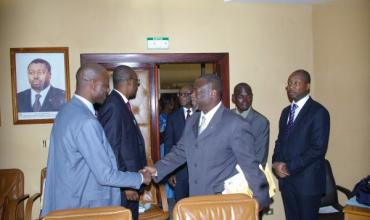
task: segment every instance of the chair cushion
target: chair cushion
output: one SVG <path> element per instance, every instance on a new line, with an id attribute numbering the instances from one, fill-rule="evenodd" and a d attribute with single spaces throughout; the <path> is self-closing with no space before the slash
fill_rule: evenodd
<path id="1" fill-rule="evenodd" d="M 225 195 L 220 195 L 198 196 L 183 199 L 179 201 L 176 205 L 174 209 L 173 216 L 174 220 L 194 220 L 201 219 L 224 220 L 237 220 L 241 219 L 246 220 L 258 220 L 258 205 L 255 199 L 253 199 L 243 194 L 229 194 Z"/>
<path id="2" fill-rule="evenodd" d="M 131 213 L 129 209 L 126 209 L 122 207 L 118 207 L 112 206 L 110 207 L 87 208 L 73 209 L 59 210 L 50 212 L 50 213 L 42 219 L 46 220 L 57 219 L 80 220 L 112 220 L 116 219 L 125 220 L 131 220 Z"/>

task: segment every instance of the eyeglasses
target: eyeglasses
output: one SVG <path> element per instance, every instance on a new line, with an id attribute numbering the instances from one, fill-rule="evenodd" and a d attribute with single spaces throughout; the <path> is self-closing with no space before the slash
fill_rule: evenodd
<path id="1" fill-rule="evenodd" d="M 191 95 L 193 93 L 178 93 L 178 96 L 181 97 L 186 97 Z"/>

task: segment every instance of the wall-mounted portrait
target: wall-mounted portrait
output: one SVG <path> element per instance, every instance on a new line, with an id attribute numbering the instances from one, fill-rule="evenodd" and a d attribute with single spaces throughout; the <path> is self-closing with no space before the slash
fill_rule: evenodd
<path id="1" fill-rule="evenodd" d="M 57 48 L 10 48 L 11 64 L 12 88 L 13 112 L 13 118 L 14 124 L 47 123 L 52 123 L 58 112 L 65 103 L 70 99 L 69 84 L 69 78 L 68 47 L 59 47 Z"/>

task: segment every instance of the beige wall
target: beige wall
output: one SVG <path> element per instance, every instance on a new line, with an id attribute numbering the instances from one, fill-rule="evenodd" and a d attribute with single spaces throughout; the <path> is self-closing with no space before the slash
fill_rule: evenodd
<path id="1" fill-rule="evenodd" d="M 341 0 L 328 4 L 315 6 L 313 10 L 314 56 L 314 63 L 316 90 L 317 98 L 326 105 L 331 115 L 331 133 L 328 153 L 327 158 L 331 161 L 337 184 L 343 185 L 351 189 L 356 182 L 363 177 L 370 174 L 370 161 L 369 157 L 370 153 L 370 119 L 369 115 L 370 99 L 370 1 L 366 0 Z"/>
<path id="2" fill-rule="evenodd" d="M 342 123 L 333 123 L 331 143 L 335 143 L 340 151 L 329 150 L 328 157 L 334 159 L 334 165 L 345 168 L 341 162 L 349 151 L 349 146 L 357 146 L 359 151 L 350 151 L 359 156 L 366 152 L 366 134 L 364 130 L 369 128 L 369 120 L 365 112 L 369 106 L 367 88 L 369 77 L 365 71 L 369 69 L 364 58 L 365 50 L 361 45 L 350 51 L 357 56 L 352 57 L 348 65 L 339 71 L 355 66 L 358 59 L 363 59 L 359 73 L 357 68 L 350 68 L 356 79 L 350 77 L 338 78 L 334 81 L 328 77 L 332 72 L 326 72 L 324 59 L 319 59 L 324 63 L 318 64 L 316 57 L 326 57 L 337 44 L 341 45 L 340 38 L 329 47 L 318 50 L 315 44 L 326 44 L 331 35 L 327 33 L 316 34 L 313 39 L 314 31 L 323 32 L 326 28 L 317 23 L 316 16 L 325 18 L 325 10 L 333 10 L 332 14 L 340 16 L 343 12 L 335 6 L 314 6 L 314 13 L 311 5 L 279 5 L 225 3 L 221 0 L 188 1 L 158 0 L 88 0 L 0 0 L 0 96 L 2 125 L 0 129 L 0 168 L 18 167 L 24 171 L 26 180 L 26 192 L 33 193 L 39 189 L 39 175 L 41 167 L 45 166 L 47 155 L 47 149 L 42 148 L 42 139 L 48 139 L 52 125 L 13 125 L 12 116 L 9 47 L 68 46 L 70 52 L 71 94 L 75 87 L 74 75 L 79 65 L 79 53 L 113 52 L 117 53 L 158 52 L 146 50 L 146 36 L 170 36 L 170 50 L 161 52 L 230 52 L 230 87 L 243 80 L 253 85 L 255 97 L 254 106 L 271 120 L 270 152 L 273 152 L 273 143 L 277 135 L 277 124 L 281 109 L 288 104 L 284 88 L 288 74 L 296 68 L 305 68 L 313 74 L 313 85 L 312 94 L 329 107 L 333 120 L 337 115 Z M 362 126 L 353 126 L 345 131 L 340 128 L 350 123 L 348 111 L 355 112 L 349 105 L 330 99 L 329 85 L 336 87 L 350 81 L 348 90 L 355 92 L 356 84 L 363 83 L 362 92 L 354 97 L 365 100 L 364 109 L 360 111 L 367 120 L 356 119 Z M 275 214 L 264 219 L 285 219 L 279 193 L 273 206 Z M 339 178 L 348 186 L 361 175 L 342 173 Z M 356 11 L 362 9 L 359 2 L 348 0 L 347 4 L 353 5 L 352 14 L 356 16 Z M 361 27 L 356 20 L 346 21 L 348 25 L 358 25 L 359 30 L 370 23 L 369 19 Z M 341 137 L 348 130 L 353 141 L 348 143 L 348 139 Z M 364 166 L 368 160 L 364 157 L 357 161 Z M 346 41 L 353 42 L 348 33 Z M 340 60 L 331 60 L 332 66 Z M 337 24 L 333 21 L 328 21 L 328 25 Z M 345 97 L 349 96 L 346 92 L 341 91 Z M 367 83 L 361 82 L 366 76 Z M 347 46 L 346 52 L 353 46 Z M 313 26 L 313 20 L 318 27 Z M 368 39 L 364 44 L 369 45 Z M 356 131 L 364 132 L 359 135 Z M 339 173 L 338 168 L 333 168 Z"/>

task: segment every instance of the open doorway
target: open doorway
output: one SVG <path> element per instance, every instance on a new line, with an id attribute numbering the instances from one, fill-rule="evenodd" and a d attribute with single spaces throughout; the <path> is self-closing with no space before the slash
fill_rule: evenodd
<path id="1" fill-rule="evenodd" d="M 137 73 L 143 83 L 142 92 L 142 96 L 138 97 L 136 101 L 137 105 L 133 106 L 139 113 L 134 115 L 143 119 L 139 124 L 143 134 L 145 141 L 147 157 L 147 161 L 154 162 L 159 160 L 160 154 L 159 148 L 160 144 L 159 131 L 159 109 L 158 102 L 160 95 L 160 70 L 163 65 L 194 65 L 200 67 L 200 73 L 194 78 L 198 78 L 202 73 L 214 73 L 220 76 L 223 86 L 223 93 L 222 100 L 224 105 L 228 108 L 230 103 L 229 96 L 229 53 L 174 53 L 130 54 L 124 54 L 90 53 L 90 54 L 80 54 L 81 64 L 92 63 L 98 63 L 104 66 L 107 70 L 111 71 L 116 67 L 120 65 L 126 65 L 132 67 Z M 178 74 L 170 74 L 171 75 L 182 75 L 182 73 Z M 208 72 L 208 68 L 212 70 Z"/>

